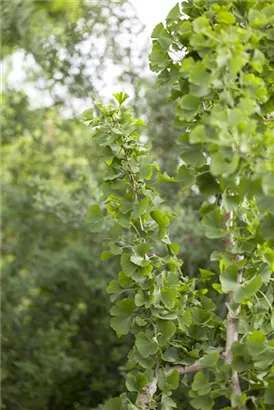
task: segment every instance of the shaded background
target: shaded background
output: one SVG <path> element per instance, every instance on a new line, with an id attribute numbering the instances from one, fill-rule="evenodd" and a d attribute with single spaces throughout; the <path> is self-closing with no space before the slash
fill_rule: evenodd
<path id="1" fill-rule="evenodd" d="M 101 263 L 101 237 L 89 232 L 84 220 L 89 204 L 100 198 L 100 180 L 104 164 L 97 155 L 89 130 L 79 119 L 80 112 L 92 106 L 94 101 L 107 100 L 113 92 L 122 90 L 128 92 L 137 114 L 147 120 L 146 136 L 152 145 L 152 156 L 170 175 L 177 165 L 178 149 L 175 142 L 178 136 L 173 126 L 173 109 L 168 90 L 163 87 L 155 89 L 155 79 L 148 71 L 149 30 L 140 20 L 132 3 L 126 0 L 63 1 L 5 0 L 1 2 L 2 24 L 2 38 L 1 57 L 3 63 L 1 132 L 2 142 L 2 399 L 1 409 L 9 410 L 99 410 L 105 400 L 124 391 L 124 366 L 130 346 L 130 338 L 118 338 L 109 326 L 109 299 L 105 289 L 118 270 L 115 262 Z M 178 213 L 178 219 L 171 228 L 173 241 L 181 246 L 184 273 L 193 276 L 199 266 L 207 267 L 208 256 L 216 246 L 204 239 L 199 223 L 198 210 L 204 196 L 188 190 L 183 197 L 172 184 L 164 184 L 160 188 L 167 207 Z M 174 5 L 173 1 L 163 1 L 167 11 Z"/>

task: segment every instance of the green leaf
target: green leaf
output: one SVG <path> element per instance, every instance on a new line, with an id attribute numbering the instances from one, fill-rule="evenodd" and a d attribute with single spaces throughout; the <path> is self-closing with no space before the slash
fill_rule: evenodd
<path id="1" fill-rule="evenodd" d="M 141 355 L 141 356 L 145 358 L 149 357 L 149 356 L 157 353 L 158 349 L 158 345 L 155 341 L 150 339 L 146 336 L 144 332 L 142 332 L 142 331 L 138 333 L 136 337 L 136 342 L 135 342 L 137 349 Z"/>
<path id="2" fill-rule="evenodd" d="M 179 3 L 177 3 L 170 11 L 167 16 L 166 20 L 168 20 L 175 21 L 180 19 L 181 15 L 180 9 L 179 7 Z"/>
<path id="3" fill-rule="evenodd" d="M 200 308 L 196 307 L 195 307 L 191 309 L 192 317 L 192 322 L 198 325 L 205 326 L 210 320 L 212 316 L 212 312 L 208 312 Z"/>
<path id="4" fill-rule="evenodd" d="M 238 207 L 240 203 L 240 196 L 238 195 L 230 195 L 224 194 L 222 197 L 222 202 L 226 211 L 228 212 L 232 210 L 236 210 Z"/>
<path id="5" fill-rule="evenodd" d="M 210 391 L 210 385 L 207 379 L 202 371 L 200 371 L 195 374 L 192 385 L 191 384 L 191 389 L 197 392 L 198 395 L 201 396 L 208 394 Z"/>
<path id="6" fill-rule="evenodd" d="M 136 406 L 131 403 L 130 402 L 127 406 L 127 410 L 139 410 Z"/>
<path id="7" fill-rule="evenodd" d="M 118 301 L 110 310 L 111 315 L 116 316 L 122 317 L 126 317 L 131 316 L 135 308 L 135 304 L 133 300 L 128 298 Z"/>
<path id="8" fill-rule="evenodd" d="M 120 287 L 119 283 L 115 280 L 112 280 L 109 284 L 107 288 L 107 292 L 110 294 L 114 294 L 119 293 L 123 290 Z"/>
<path id="9" fill-rule="evenodd" d="M 176 181 L 174 177 L 170 177 L 165 171 L 162 175 L 159 171 L 158 176 L 158 180 L 161 182 L 174 182 Z"/>
<path id="10" fill-rule="evenodd" d="M 134 359 L 142 368 L 146 369 L 150 369 L 154 367 L 155 363 L 153 359 L 154 358 L 143 358 L 135 348 L 134 351 L 134 356 L 133 354 Z"/>
<path id="11" fill-rule="evenodd" d="M 247 351 L 246 346 L 238 342 L 234 342 L 232 346 L 233 359 L 232 363 L 233 367 L 233 369 L 239 372 L 247 371 L 247 370 L 251 368 L 251 366 L 253 367 L 251 360 Z"/>
<path id="12" fill-rule="evenodd" d="M 199 396 L 191 400 L 190 402 L 193 408 L 199 410 L 212 410 L 213 406 L 213 401 L 210 397 L 206 395 L 207 396 Z"/>
<path id="13" fill-rule="evenodd" d="M 269 379 L 268 382 L 268 386 L 266 390 L 265 389 L 264 400 L 265 404 L 270 405 L 274 405 L 274 381 L 273 379 Z"/>
<path id="14" fill-rule="evenodd" d="M 221 23 L 228 25 L 232 25 L 235 21 L 235 18 L 233 14 L 225 11 L 218 12 L 216 17 L 218 22 Z"/>
<path id="15" fill-rule="evenodd" d="M 143 243 L 136 245 L 134 248 L 134 250 L 137 254 L 138 255 L 142 257 L 144 257 L 149 250 L 151 249 L 151 245 L 147 243 Z"/>
<path id="16" fill-rule="evenodd" d="M 200 124 L 200 125 L 195 126 L 189 135 L 189 140 L 191 144 L 196 144 L 203 143 L 207 141 L 206 135 L 206 131 L 205 126 Z"/>
<path id="17" fill-rule="evenodd" d="M 195 184 L 196 178 L 194 174 L 184 165 L 183 165 L 179 168 L 176 180 L 181 184 L 181 189 L 184 190 L 185 190 L 191 187 Z"/>
<path id="18" fill-rule="evenodd" d="M 262 195 L 258 195 L 256 198 L 257 200 L 257 204 L 259 208 L 262 213 L 266 211 L 274 209 L 274 197 L 272 196 L 267 196 L 263 194 Z"/>
<path id="19" fill-rule="evenodd" d="M 169 65 L 170 59 L 170 58 L 167 52 L 163 50 L 161 46 L 158 42 L 157 40 L 153 40 L 152 48 L 152 52 L 151 52 L 149 57 L 150 63 L 150 69 L 153 71 L 159 71 L 163 70 Z"/>
<path id="20" fill-rule="evenodd" d="M 146 124 L 141 118 L 137 118 L 134 124 L 136 126 L 142 126 L 142 127 L 146 126 Z"/>
<path id="21" fill-rule="evenodd" d="M 176 112 L 180 120 L 191 121 L 196 115 L 199 109 L 200 105 L 200 99 L 190 94 L 187 94 L 180 99 L 176 107 Z"/>
<path id="22" fill-rule="evenodd" d="M 211 27 L 209 21 L 206 16 L 202 16 L 197 18 L 192 22 L 192 24 L 193 28 L 196 33 L 202 33 L 207 34 L 211 32 Z"/>
<path id="23" fill-rule="evenodd" d="M 169 347 L 165 352 L 163 357 L 165 361 L 173 363 L 179 361 L 179 349 L 178 349 L 174 347 Z"/>
<path id="24" fill-rule="evenodd" d="M 199 62 L 197 62 L 192 69 L 189 75 L 189 81 L 194 84 L 200 86 L 207 88 L 210 84 L 211 75 L 210 74 L 206 69 L 203 63 Z"/>
<path id="25" fill-rule="evenodd" d="M 150 205 L 150 201 L 149 198 L 145 198 L 140 201 L 141 202 L 134 203 L 133 207 L 134 215 L 137 217 L 139 217 L 148 212 L 149 212 Z"/>
<path id="26" fill-rule="evenodd" d="M 118 335 L 125 335 L 129 333 L 131 323 L 131 319 L 128 317 L 124 318 L 118 317 L 114 317 L 110 319 L 110 325 L 112 328 L 117 334 Z"/>
<path id="27" fill-rule="evenodd" d="M 222 288 L 220 284 L 218 283 L 213 283 L 212 286 L 212 288 L 218 292 L 219 294 L 223 294 Z"/>
<path id="28" fill-rule="evenodd" d="M 112 253 L 108 251 L 103 251 L 101 255 L 101 260 L 104 261 L 114 256 L 113 253 Z"/>
<path id="29" fill-rule="evenodd" d="M 237 393 L 232 393 L 230 397 L 231 401 L 231 404 L 233 408 L 240 408 L 245 405 L 247 398 L 246 394 L 240 395 L 235 394 Z"/>
<path id="30" fill-rule="evenodd" d="M 110 326 L 115 330 L 118 335 L 125 335 L 129 333 L 131 322 L 131 316 L 135 308 L 135 304 L 133 300 L 128 298 L 119 301 L 112 307 L 110 311 L 111 315 L 116 316 L 110 319 Z"/>
<path id="31" fill-rule="evenodd" d="M 215 209 L 208 213 L 204 216 L 201 222 L 202 225 L 205 229 L 206 236 L 211 239 L 218 238 L 225 236 L 226 232 L 222 227 L 222 220 L 223 218 L 219 208 L 216 207 Z"/>
<path id="32" fill-rule="evenodd" d="M 253 333 L 249 335 L 246 344 L 249 355 L 254 359 L 255 357 L 260 355 L 265 352 L 266 349 L 265 344 L 266 338 L 263 332 L 261 331 L 253 331 Z"/>
<path id="33" fill-rule="evenodd" d="M 161 299 L 165 305 L 168 309 L 172 309 L 174 307 L 176 299 L 177 293 L 176 289 L 169 288 L 165 288 L 161 290 Z"/>
<path id="34" fill-rule="evenodd" d="M 169 226 L 169 218 L 162 213 L 161 211 L 157 210 L 150 212 L 151 217 L 152 217 L 155 221 L 161 228 L 165 228 L 168 224 Z"/>
<path id="35" fill-rule="evenodd" d="M 201 277 L 204 282 L 208 281 L 211 277 L 215 275 L 215 273 L 205 269 L 201 269 L 201 268 L 199 269 Z"/>
<path id="36" fill-rule="evenodd" d="M 168 394 L 170 390 L 174 390 L 178 387 L 180 374 L 178 370 L 174 370 L 171 374 L 167 374 L 165 370 L 160 370 L 158 376 L 158 385 L 159 387 L 163 392 Z"/>
<path id="37" fill-rule="evenodd" d="M 134 300 L 137 307 L 141 306 L 145 304 L 145 298 L 143 293 L 140 289 L 138 292 L 138 293 L 135 294 L 135 296 Z M 137 316 L 136 320 L 138 318 Z"/>
<path id="38" fill-rule="evenodd" d="M 256 277 L 250 281 L 243 284 L 237 289 L 234 295 L 234 299 L 236 303 L 240 303 L 245 300 L 248 299 L 256 294 L 256 293 L 261 287 L 263 283 L 263 281 L 261 277 Z"/>
<path id="39" fill-rule="evenodd" d="M 170 321 L 167 321 L 161 320 L 157 323 L 161 334 L 161 335 L 158 339 L 160 346 L 164 346 L 168 341 L 174 334 L 176 331 L 176 327 L 174 323 Z"/>
<path id="40" fill-rule="evenodd" d="M 239 289 L 240 285 L 238 282 L 238 274 L 239 268 L 236 266 L 231 265 L 225 270 L 220 274 L 220 280 L 222 287 L 223 292 L 227 292 L 232 291 L 234 292 Z"/>
<path id="41" fill-rule="evenodd" d="M 168 395 L 162 394 L 161 403 L 161 410 L 169 410 L 173 408 L 177 408 L 177 406 L 176 404 Z"/>
<path id="42" fill-rule="evenodd" d="M 187 94 L 180 99 L 179 104 L 180 108 L 181 108 L 188 111 L 198 111 L 200 104 L 200 99 L 192 96 L 191 94 Z"/>
<path id="43" fill-rule="evenodd" d="M 141 391 L 144 386 L 148 383 L 148 380 L 144 373 L 140 373 L 135 371 L 128 373 L 126 380 L 126 386 L 129 392 L 137 392 Z"/>
<path id="44" fill-rule="evenodd" d="M 238 167 L 239 163 L 239 156 L 235 153 L 231 161 L 229 161 L 225 158 L 219 152 L 214 154 L 213 154 L 211 158 L 210 169 L 213 175 L 216 176 L 222 175 L 222 176 L 226 177 L 234 173 Z"/>
<path id="45" fill-rule="evenodd" d="M 179 25 L 177 27 L 178 34 L 180 35 L 180 39 L 184 39 L 189 37 L 192 33 L 192 27 L 191 22 L 187 20 L 182 20 L 184 21 L 180 21 Z M 186 56 L 183 61 L 184 64 L 185 59 L 187 59 L 187 56 Z"/>
<path id="46" fill-rule="evenodd" d="M 255 48 L 254 53 L 251 63 L 250 61 L 250 64 L 256 71 L 261 72 L 262 72 L 264 64 L 265 64 L 266 59 L 264 55 L 260 50 L 256 49 Z"/>
<path id="47" fill-rule="evenodd" d="M 122 271 L 127 275 L 131 277 L 137 269 L 137 266 L 131 260 L 131 255 L 129 254 L 123 253 L 121 256 L 120 264 L 121 264 Z"/>
<path id="48" fill-rule="evenodd" d="M 149 265 L 150 263 L 148 259 L 145 259 L 141 256 L 137 255 L 133 255 L 130 257 L 130 261 L 134 264 L 138 266 L 144 267 Z"/>
<path id="49" fill-rule="evenodd" d="M 171 35 L 165 30 L 160 36 L 158 40 L 161 46 L 164 50 L 168 50 L 170 45 L 173 43 L 173 39 Z"/>
<path id="50" fill-rule="evenodd" d="M 94 113 L 93 109 L 90 109 L 86 110 L 82 113 L 81 118 L 84 121 L 89 121 L 93 120 L 94 117 Z"/>
<path id="51" fill-rule="evenodd" d="M 264 262 L 269 265 L 272 270 L 274 270 L 274 252 L 271 248 L 267 248 L 263 250 L 262 258 L 263 262 Z"/>
<path id="52" fill-rule="evenodd" d="M 186 332 L 186 330 L 190 325 L 191 327 L 192 322 L 192 318 L 191 311 L 187 310 L 189 311 L 185 311 L 178 319 L 179 324 L 179 328 L 184 332 Z"/>
<path id="53" fill-rule="evenodd" d="M 164 28 L 164 26 L 162 22 L 161 22 L 155 26 L 152 32 L 151 37 L 153 39 L 158 39 L 159 36 Z"/>
<path id="54" fill-rule="evenodd" d="M 216 366 L 220 358 L 219 353 L 215 352 L 211 352 L 213 353 L 208 353 L 204 356 L 203 357 L 200 361 L 201 366 L 203 366 L 207 368 L 211 368 Z"/>
<path id="55" fill-rule="evenodd" d="M 126 93 L 120 92 L 121 93 L 117 93 L 113 94 L 113 96 L 117 101 L 120 104 L 118 105 L 122 105 L 124 101 L 126 101 L 129 97 L 130 96 Z"/>
<path id="56" fill-rule="evenodd" d="M 215 178 L 208 172 L 201 174 L 197 177 L 197 182 L 196 182 L 199 187 L 199 190 L 203 193 L 207 195 L 215 195 L 221 192 L 219 184 L 216 178 Z"/>
<path id="57" fill-rule="evenodd" d="M 90 228 L 92 232 L 98 232 L 102 230 L 102 225 L 104 221 L 105 218 L 98 205 L 96 204 L 95 204 L 90 207 L 86 216 L 86 222 L 88 223 Z"/>
<path id="58" fill-rule="evenodd" d="M 189 146 L 191 147 L 186 147 L 183 152 L 180 156 L 187 165 L 190 165 L 199 168 L 205 165 L 206 160 L 203 154 L 201 147 L 193 146 Z"/>
<path id="59" fill-rule="evenodd" d="M 169 386 L 169 389 L 173 390 L 177 389 L 179 384 L 180 374 L 178 370 L 175 370 L 167 376 L 167 382 Z"/>
<path id="60" fill-rule="evenodd" d="M 103 406 L 103 410 L 122 410 L 122 400 L 119 396 L 118 398 L 114 398 L 107 401 L 107 403 Z"/>
<path id="61" fill-rule="evenodd" d="M 180 246 L 176 244 L 171 243 L 167 245 L 169 246 L 168 247 L 172 253 L 172 254 L 177 255 L 179 254 L 180 250 Z"/>
<path id="62" fill-rule="evenodd" d="M 150 165 L 146 165 L 140 168 L 142 177 L 146 180 L 148 181 L 152 178 L 153 174 L 153 166 L 149 164 Z"/>
<path id="63" fill-rule="evenodd" d="M 261 223 L 261 231 L 263 238 L 267 241 L 274 240 L 274 216 L 272 213 L 268 213 L 263 219 Z"/>

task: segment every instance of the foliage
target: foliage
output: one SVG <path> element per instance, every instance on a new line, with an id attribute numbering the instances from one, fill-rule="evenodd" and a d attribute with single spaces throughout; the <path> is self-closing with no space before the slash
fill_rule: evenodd
<path id="1" fill-rule="evenodd" d="M 177 184 L 170 184 L 170 178 L 165 176 L 167 174 L 173 177 L 176 175 L 176 166 L 173 164 L 179 164 L 182 160 L 178 156 L 178 150 L 180 150 L 180 131 L 174 128 L 175 115 L 174 110 L 174 104 L 169 97 L 169 88 L 166 86 L 155 87 L 154 82 L 148 81 L 143 81 L 143 87 L 145 91 L 144 98 L 140 100 L 138 113 L 142 114 L 146 120 L 146 134 L 148 141 L 152 144 L 150 152 L 151 161 L 155 160 L 165 172 L 159 176 L 159 180 L 157 184 L 157 188 L 165 200 L 165 208 L 176 212 L 177 216 L 176 221 L 172 220 L 169 228 L 172 237 L 176 238 L 176 242 L 180 247 L 180 253 L 179 257 L 183 256 L 183 262 L 182 271 L 191 276 L 192 276 L 201 264 L 209 269 L 214 268 L 214 263 L 210 262 L 209 257 L 213 250 L 218 248 L 218 241 L 207 240 L 204 235 L 202 227 L 198 225 L 199 217 L 199 209 L 206 196 L 202 193 L 191 187 L 181 195 L 180 188 Z M 197 227 L 193 231 L 193 226 Z"/>
<path id="2" fill-rule="evenodd" d="M 162 174 L 157 163 L 149 161 L 148 148 L 141 142 L 139 127 L 144 125 L 141 119 L 135 119 L 131 109 L 123 104 L 128 96 L 121 93 L 114 95 L 119 107 L 98 104 L 101 115 L 87 119 L 93 130 L 93 137 L 105 156 L 106 168 L 100 205 L 93 205 L 86 216 L 92 232 L 104 231 L 108 244 L 102 259 L 111 257 L 120 261 L 120 270 L 116 279 L 110 282 L 108 290 L 115 305 L 111 308 L 111 325 L 119 336 L 131 333 L 135 339 L 129 356 L 126 386 L 129 393 L 111 400 L 104 408 L 129 409 L 168 409 L 177 407 L 171 396 L 172 391 L 178 389 L 180 374 L 186 391 L 179 408 L 209 409 L 271 409 L 273 405 L 273 266 L 273 160 L 273 44 L 274 4 L 268 1 L 254 1 L 250 2 L 193 0 L 174 7 L 168 15 L 165 27 L 161 22 L 153 31 L 153 47 L 150 59 L 152 70 L 159 72 L 159 81 L 170 86 L 175 103 L 176 126 L 180 132 L 181 159 L 175 177 Z M 155 179 L 178 185 L 182 193 L 192 187 L 207 195 L 200 209 L 202 227 L 207 238 L 220 240 L 221 248 L 212 253 L 211 259 L 219 264 L 217 275 L 203 267 L 192 278 L 181 271 L 181 261 L 177 257 L 180 248 L 170 240 L 168 232 L 170 220 L 176 216 L 162 205 L 162 200 L 155 188 Z M 227 295 L 226 320 L 222 320 L 215 304 L 218 294 Z"/>
<path id="3" fill-rule="evenodd" d="M 121 366 L 129 349 L 129 341 L 125 338 L 117 341 L 113 332 L 109 328 L 109 300 L 105 289 L 118 267 L 118 263 L 106 263 L 99 260 L 100 246 L 96 237 L 91 238 L 84 223 L 85 211 L 91 201 L 97 202 L 101 192 L 95 180 L 100 181 L 104 166 L 86 127 L 77 122 L 62 119 L 57 108 L 31 111 L 25 93 L 10 91 L 2 94 L 2 150 L 4 158 L 2 172 L 2 315 L 2 406 L 7 409 L 16 409 L 23 405 L 24 409 L 46 409 L 79 408 L 83 410 L 95 407 L 109 397 L 114 396 L 122 390 Z M 170 198 L 170 204 L 176 203 L 181 220 L 171 226 L 173 234 L 180 244 L 184 259 L 183 271 L 194 273 L 198 265 L 205 260 L 211 248 L 205 246 L 201 228 L 194 233 L 192 227 L 197 223 L 198 213 L 179 201 L 178 195 Z M 163 135 L 158 135 L 157 145 L 159 149 L 166 132 L 163 127 Z"/>

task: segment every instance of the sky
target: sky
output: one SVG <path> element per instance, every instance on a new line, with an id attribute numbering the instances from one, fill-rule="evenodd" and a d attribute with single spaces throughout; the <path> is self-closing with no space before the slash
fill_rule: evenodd
<path id="1" fill-rule="evenodd" d="M 137 11 L 142 22 L 146 25 L 148 30 L 151 32 L 156 24 L 160 22 L 165 20 L 165 18 L 172 7 L 174 7 L 178 0 L 131 0 L 135 7 Z"/>

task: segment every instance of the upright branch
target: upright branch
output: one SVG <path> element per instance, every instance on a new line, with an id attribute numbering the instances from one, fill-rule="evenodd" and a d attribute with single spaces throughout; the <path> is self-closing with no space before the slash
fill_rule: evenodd
<path id="1" fill-rule="evenodd" d="M 226 345 L 224 355 L 225 363 L 230 364 L 232 363 L 232 347 L 233 343 L 238 341 L 238 324 L 241 305 L 239 304 L 237 308 L 233 312 L 233 304 L 235 304 L 234 295 L 234 291 L 230 291 L 228 297 L 227 304 L 228 308 L 226 328 Z M 231 224 L 233 227 L 233 212 L 231 211 L 224 215 L 223 220 L 223 225 L 224 229 L 229 231 L 228 235 L 225 236 L 222 240 L 225 250 L 228 254 L 231 259 L 236 259 L 238 262 L 243 259 L 244 256 L 231 254 L 231 249 L 235 244 L 233 237 L 233 229 L 229 228 Z M 233 393 L 234 393 L 240 397 L 242 393 L 238 373 L 236 370 L 232 370 L 232 381 L 231 379 Z M 242 268 L 238 270 L 236 277 L 236 282 L 239 286 L 242 282 L 242 278 L 243 270 Z M 240 410 L 246 410 L 246 405 L 241 406 Z"/>
<path id="2" fill-rule="evenodd" d="M 149 181 L 156 178 L 163 177 L 156 163 L 150 163 L 147 149 L 140 141 L 139 127 L 145 124 L 139 119 L 135 120 L 131 108 L 123 104 L 127 96 L 121 93 L 114 96 L 118 103 L 118 107 L 98 105 L 102 115 L 90 119 L 90 124 L 94 130 L 93 136 L 102 150 L 102 155 L 106 154 L 104 181 L 101 207 L 92 204 L 87 215 L 87 220 L 93 232 L 106 231 L 106 237 L 113 235 L 113 231 L 117 232 L 117 237 L 109 241 L 107 250 L 103 253 L 103 257 L 119 257 L 121 269 L 116 280 L 112 281 L 108 287 L 113 303 L 111 325 L 118 335 L 133 334 L 135 341 L 129 356 L 129 364 L 134 370 L 128 373 L 126 383 L 128 390 L 136 393 L 135 406 L 143 410 L 154 408 L 157 400 L 172 406 L 171 392 L 179 383 L 179 375 L 195 372 L 203 367 L 193 359 L 189 366 L 178 366 L 179 358 L 175 362 L 174 368 L 170 368 L 170 362 L 164 356 L 172 339 L 176 340 L 185 329 L 183 322 L 185 316 L 191 321 L 190 308 L 201 310 L 203 304 L 196 298 L 200 291 L 195 290 L 195 281 L 182 276 L 181 267 L 182 262 L 176 256 L 179 252 L 179 247 L 171 242 L 168 231 L 170 220 L 174 215 L 158 206 L 163 202 L 156 190 Z M 185 339 L 184 345 L 187 350 L 192 350 L 192 340 Z M 122 245 L 121 250 L 116 249 L 118 242 Z M 213 313 L 209 319 L 213 321 Z"/>

